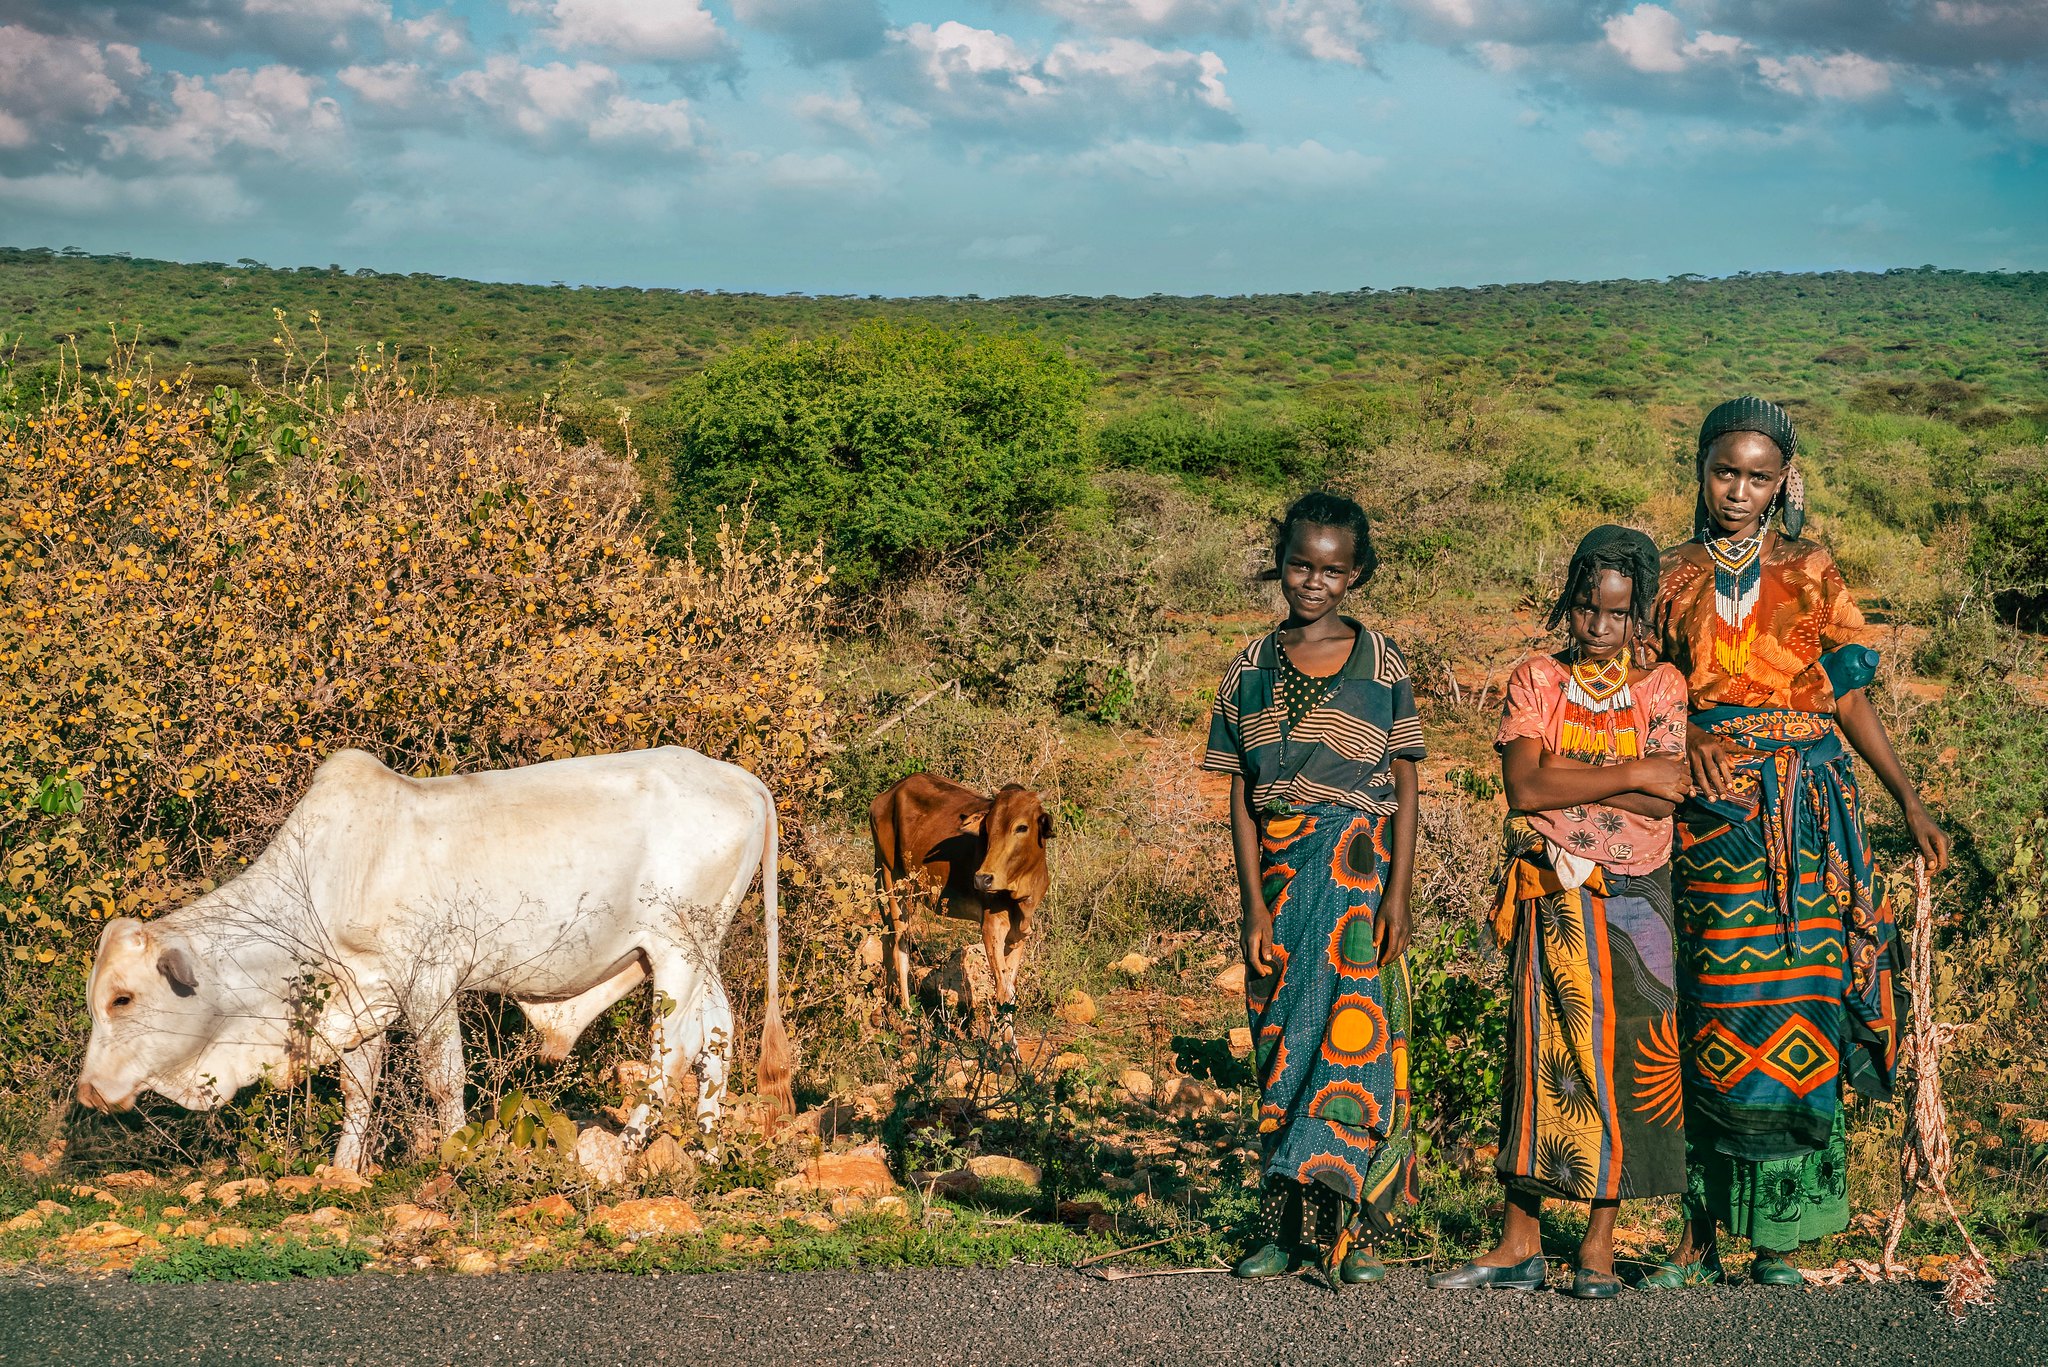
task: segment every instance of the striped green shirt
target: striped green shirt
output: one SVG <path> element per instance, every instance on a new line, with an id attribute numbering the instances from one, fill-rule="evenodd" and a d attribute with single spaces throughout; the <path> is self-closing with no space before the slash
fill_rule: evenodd
<path id="1" fill-rule="evenodd" d="M 1275 631 L 1249 644 L 1232 662 L 1219 685 L 1202 769 L 1244 776 L 1251 790 L 1250 805 L 1255 812 L 1280 802 L 1291 806 L 1334 804 L 1374 813 L 1392 813 L 1397 805 L 1390 763 L 1397 759 L 1419 761 L 1427 755 L 1409 671 L 1399 649 L 1384 636 L 1345 618 L 1357 633 L 1350 656 L 1330 684 L 1329 693 L 1290 728 L 1289 709 L 1279 687 L 1285 662 Z"/>

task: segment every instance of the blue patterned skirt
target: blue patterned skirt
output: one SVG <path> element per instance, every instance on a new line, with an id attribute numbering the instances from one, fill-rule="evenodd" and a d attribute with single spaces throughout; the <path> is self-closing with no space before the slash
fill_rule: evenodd
<path id="1" fill-rule="evenodd" d="M 1414 1147 L 1411 1128 L 1407 1040 L 1411 1021 L 1407 956 L 1384 968 L 1377 963 L 1376 914 L 1389 865 L 1389 817 L 1331 805 L 1314 805 L 1262 821 L 1260 868 L 1265 900 L 1274 917 L 1274 973 L 1247 981 L 1247 1002 L 1260 1095 L 1259 1125 L 1265 1178 L 1323 1188 L 1359 1206 L 1364 1223 L 1377 1232 L 1390 1228 L 1399 1203 L 1414 1199 Z"/>

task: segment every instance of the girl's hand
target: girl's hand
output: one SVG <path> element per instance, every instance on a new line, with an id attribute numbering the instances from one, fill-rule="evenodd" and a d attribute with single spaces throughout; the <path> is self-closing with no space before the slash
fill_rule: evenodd
<path id="1" fill-rule="evenodd" d="M 1684 802 L 1691 794 L 1693 786 L 1692 772 L 1685 760 L 1659 755 L 1636 760 L 1629 776 L 1635 782 L 1637 791 L 1676 804 Z"/>
<path id="2" fill-rule="evenodd" d="M 1949 861 L 1950 845 L 1948 838 L 1924 807 L 1916 801 L 1905 811 L 1905 819 L 1915 843 L 1927 864 L 1930 877 L 1943 871 Z"/>
<path id="3" fill-rule="evenodd" d="M 1738 761 L 1754 752 L 1748 747 L 1738 745 L 1710 732 L 1694 728 L 1689 731 L 1687 743 L 1687 757 L 1694 787 L 1711 799 L 1725 798 L 1733 789 Z"/>
<path id="4" fill-rule="evenodd" d="M 1375 935 L 1378 952 L 1378 962 L 1383 967 L 1391 964 L 1401 956 L 1409 946 L 1412 932 L 1411 916 L 1405 900 L 1384 896 L 1375 916 Z"/>
<path id="5" fill-rule="evenodd" d="M 1270 951 L 1273 944 L 1273 918 L 1270 910 L 1262 904 L 1245 906 L 1241 928 L 1241 951 L 1250 978 L 1263 978 L 1275 971 Z"/>

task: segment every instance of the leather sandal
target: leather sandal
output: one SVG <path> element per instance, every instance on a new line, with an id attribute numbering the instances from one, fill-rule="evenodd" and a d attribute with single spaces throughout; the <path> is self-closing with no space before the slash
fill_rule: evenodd
<path id="1" fill-rule="evenodd" d="M 1269 1242 L 1255 1250 L 1237 1263 L 1232 1270 L 1232 1275 L 1241 1279 L 1262 1279 L 1285 1275 L 1296 1269 L 1296 1259 L 1277 1243 Z"/>
<path id="2" fill-rule="evenodd" d="M 1371 1250 L 1358 1246 L 1345 1255 L 1339 1268 L 1339 1277 L 1342 1282 L 1354 1285 L 1381 1281 L 1388 1273 L 1384 1264 Z"/>
<path id="3" fill-rule="evenodd" d="M 1751 1279 L 1759 1284 L 1778 1286 L 1802 1286 L 1806 1283 L 1802 1272 L 1783 1255 L 1759 1251 L 1754 1256 L 1750 1270 Z"/>
<path id="4" fill-rule="evenodd" d="M 1448 1271 L 1431 1274 L 1427 1284 L 1433 1289 L 1479 1289 L 1484 1288 L 1533 1291 L 1543 1286 L 1547 1275 L 1547 1259 L 1540 1253 L 1520 1263 L 1503 1267 L 1492 1267 L 1469 1263 Z"/>
<path id="5" fill-rule="evenodd" d="M 1623 1287 L 1620 1279 L 1612 1274 L 1581 1268 L 1575 1270 L 1574 1277 L 1567 1294 L 1574 1298 L 1584 1300 L 1602 1300 L 1615 1298 Z"/>

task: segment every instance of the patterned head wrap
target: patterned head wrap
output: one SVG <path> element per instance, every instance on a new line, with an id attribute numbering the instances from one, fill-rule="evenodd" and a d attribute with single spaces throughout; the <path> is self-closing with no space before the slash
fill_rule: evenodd
<path id="1" fill-rule="evenodd" d="M 1613 570 L 1627 576 L 1631 583 L 1631 614 L 1639 627 L 1650 621 L 1659 586 L 1660 554 L 1654 541 L 1639 530 L 1604 524 L 1585 535 L 1571 558 L 1563 592 L 1553 606 L 1548 623 L 1553 629 L 1564 620 L 1581 591 L 1593 582 L 1601 571 Z"/>
<path id="2" fill-rule="evenodd" d="M 1792 465 L 1797 449 L 1796 432 L 1790 415 L 1784 408 L 1767 400 L 1747 395 L 1724 402 L 1712 410 L 1703 422 L 1697 443 L 1696 468 L 1702 475 L 1709 447 L 1720 437 L 1735 432 L 1757 432 L 1770 438 L 1780 451 L 1788 468 L 1781 515 L 1786 534 L 1796 540 L 1804 527 L 1805 513 L 1803 477 Z M 1703 491 L 1695 519 L 1702 534 L 1708 533 Z"/>

